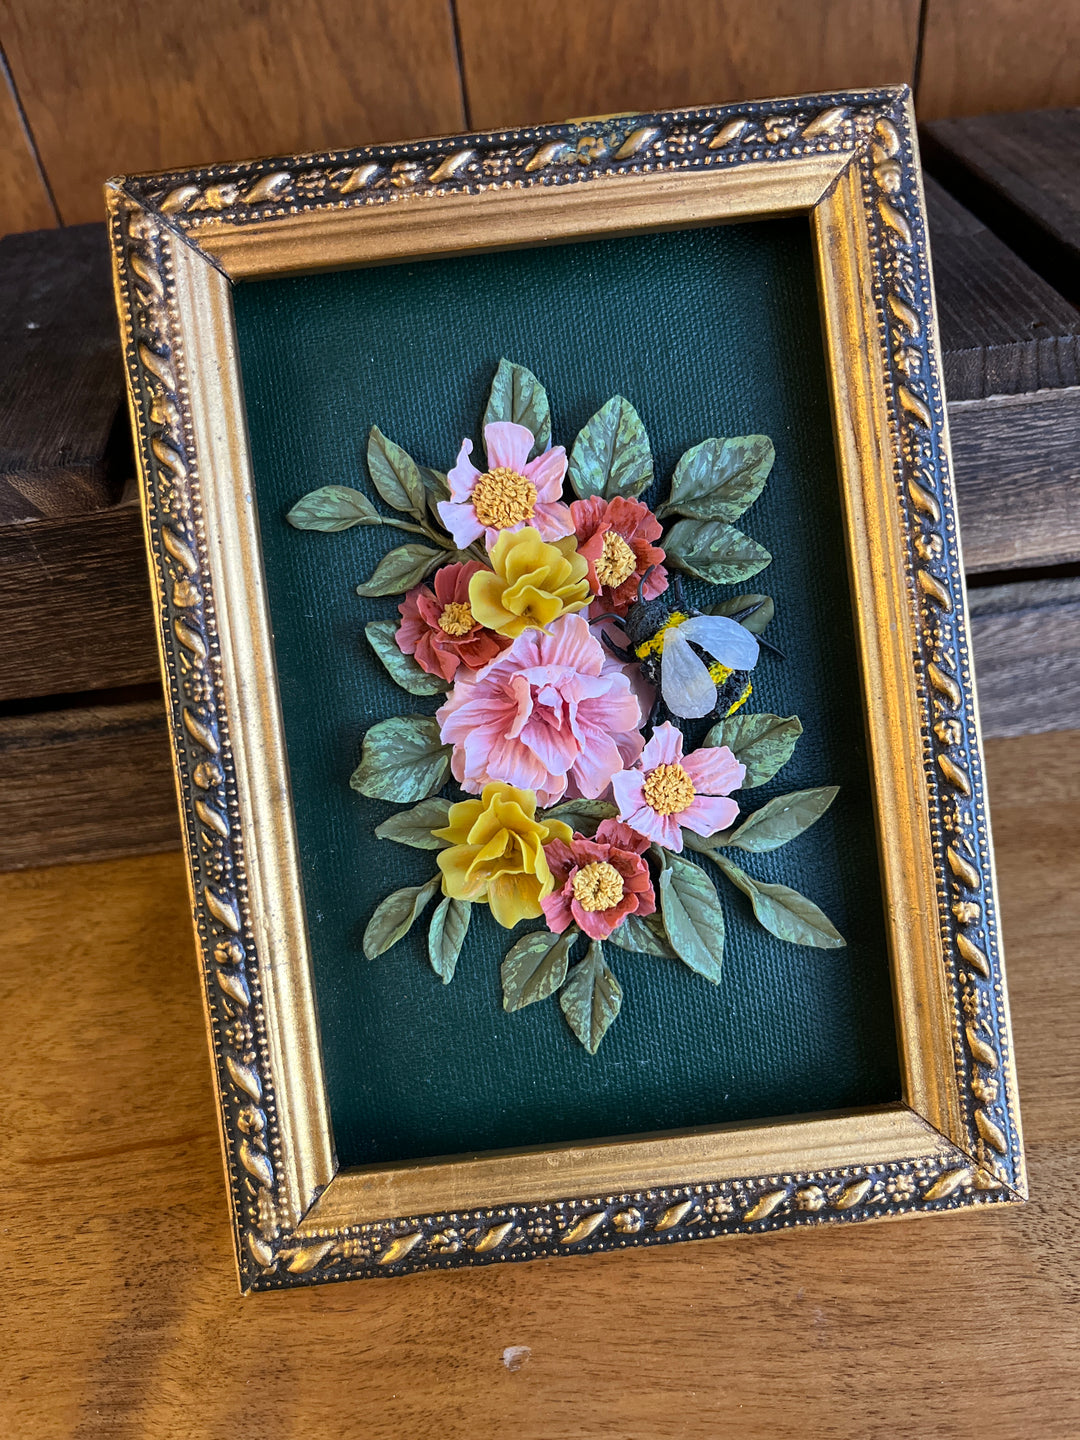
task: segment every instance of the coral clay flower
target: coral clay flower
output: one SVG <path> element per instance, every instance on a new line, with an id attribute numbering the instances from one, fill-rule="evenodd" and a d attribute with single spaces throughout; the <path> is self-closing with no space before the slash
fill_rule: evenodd
<path id="1" fill-rule="evenodd" d="M 555 886 L 543 846 L 547 842 L 571 840 L 571 827 L 557 820 L 536 820 L 536 795 L 496 781 L 484 787 L 481 798 L 460 802 L 451 806 L 446 827 L 431 831 L 434 836 L 450 843 L 436 858 L 442 872 L 444 893 L 454 898 L 474 902 L 487 902 L 497 923 L 510 930 L 521 920 L 542 915 L 542 901 Z"/>
<path id="2" fill-rule="evenodd" d="M 641 711 L 624 672 L 605 664 L 604 652 L 582 616 L 570 615 L 557 620 L 548 632 L 531 631 L 519 637 L 507 651 L 476 677 L 462 676 L 437 714 L 442 739 L 453 746 L 451 772 L 467 791 L 477 792 L 490 781 L 497 780 L 536 791 L 541 804 L 551 805 L 565 794 L 571 774 L 578 794 L 597 799 L 624 765 L 623 746 L 632 761 L 640 752 Z"/>
<path id="3" fill-rule="evenodd" d="M 481 569 L 470 581 L 469 602 L 478 621 L 499 634 L 515 638 L 528 629 L 544 629 L 563 614 L 582 610 L 590 599 L 587 562 L 578 554 L 573 536 L 548 544 L 532 526 L 501 535 L 490 553 L 491 570 Z"/>
<path id="4" fill-rule="evenodd" d="M 469 584 L 473 575 L 486 568 L 479 562 L 445 565 L 436 572 L 433 588 L 422 584 L 410 590 L 398 607 L 403 620 L 396 633 L 397 646 L 405 655 L 413 655 L 423 670 L 451 683 L 461 664 L 471 671 L 481 670 L 510 643 L 479 624 L 469 605 Z"/>
<path id="5" fill-rule="evenodd" d="M 655 729 L 635 769 L 622 771 L 613 777 L 612 788 L 620 819 L 644 835 L 677 853 L 683 849 L 681 826 L 705 837 L 730 826 L 738 814 L 738 805 L 726 796 L 740 788 L 745 778 L 745 769 L 726 746 L 702 748 L 685 757 L 682 753 L 683 738 L 680 731 L 667 722 Z"/>
<path id="6" fill-rule="evenodd" d="M 606 939 L 628 914 L 650 915 L 656 907 L 650 872 L 642 856 L 649 843 L 647 838 L 614 819 L 606 819 L 599 826 L 594 841 L 575 833 L 570 843 L 556 837 L 545 845 L 545 852 L 553 877 L 555 889 L 541 901 L 548 926 L 555 933 L 561 933 L 574 921 L 590 939 Z"/>
<path id="7" fill-rule="evenodd" d="M 665 558 L 665 551 L 651 543 L 661 537 L 663 527 L 647 506 L 635 499 L 619 496 L 609 501 L 596 495 L 573 502 L 570 507 L 579 552 L 588 561 L 590 582 L 597 597 L 589 610 L 592 617 L 607 613 L 624 615 L 638 596 L 639 583 L 647 571 L 656 566 L 643 588 L 643 598 L 653 599 L 667 588 L 667 575 L 661 564 Z"/>
<path id="8" fill-rule="evenodd" d="M 485 426 L 484 442 L 489 468 L 482 473 L 469 461 L 473 442 L 464 439 L 455 467 L 448 474 L 451 498 L 438 504 L 439 515 L 459 548 L 464 548 L 484 534 L 489 550 L 504 530 L 520 530 L 525 524 L 534 527 L 546 541 L 572 534 L 573 526 L 568 507 L 561 502 L 562 485 L 568 462 L 562 446 L 552 448 L 530 461 L 528 457 L 535 438 L 528 428 L 511 422 L 500 421 Z"/>

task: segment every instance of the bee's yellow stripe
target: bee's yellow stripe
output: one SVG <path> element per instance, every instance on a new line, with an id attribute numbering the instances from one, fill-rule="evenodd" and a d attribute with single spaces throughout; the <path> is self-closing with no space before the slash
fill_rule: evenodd
<path id="1" fill-rule="evenodd" d="M 638 645 L 634 651 L 639 660 L 643 660 L 652 654 L 660 655 L 663 648 L 665 633 L 670 629 L 687 621 L 689 617 L 686 613 L 674 611 L 652 637 Z"/>

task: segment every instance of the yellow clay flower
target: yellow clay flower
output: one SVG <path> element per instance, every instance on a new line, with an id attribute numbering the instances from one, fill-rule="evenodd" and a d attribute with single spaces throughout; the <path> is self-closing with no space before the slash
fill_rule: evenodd
<path id="1" fill-rule="evenodd" d="M 574 535 L 548 543 L 543 540 L 537 530 L 529 526 L 517 531 L 502 531 L 489 556 L 492 570 L 478 570 L 469 583 L 469 603 L 476 620 L 483 626 L 512 639 L 533 628 L 544 629 L 563 614 L 582 610 L 591 599 L 587 560 L 578 554 Z"/>
<path id="2" fill-rule="evenodd" d="M 532 790 L 521 790 L 500 781 L 485 785 L 481 797 L 451 805 L 446 828 L 434 829 L 431 834 L 450 843 L 436 856 L 443 875 L 443 891 L 452 898 L 488 903 L 496 922 L 511 930 L 520 920 L 542 916 L 541 899 L 551 893 L 555 885 L 542 846 L 555 837 L 570 843 L 573 831 L 559 820 L 536 820 L 536 796 Z"/>

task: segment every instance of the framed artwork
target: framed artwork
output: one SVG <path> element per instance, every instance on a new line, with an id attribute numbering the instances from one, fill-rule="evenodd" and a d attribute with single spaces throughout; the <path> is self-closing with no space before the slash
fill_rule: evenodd
<path id="1" fill-rule="evenodd" d="M 111 181 L 107 196 L 133 425 L 241 1283 L 245 1291 L 1021 1201 L 1026 1187 L 914 123 L 903 87 L 520 129 Z"/>

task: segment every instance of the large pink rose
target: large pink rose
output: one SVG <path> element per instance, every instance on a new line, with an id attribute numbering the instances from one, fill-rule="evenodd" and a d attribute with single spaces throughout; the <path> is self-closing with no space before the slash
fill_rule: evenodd
<path id="1" fill-rule="evenodd" d="M 573 786 L 573 794 L 598 799 L 609 787 L 612 777 L 641 753 L 641 712 L 626 675 L 605 662 L 605 652 L 580 614 L 561 616 L 547 631 L 527 630 L 497 659 L 474 677 L 461 674 L 445 705 L 436 713 L 443 740 L 454 747 L 451 765 L 454 776 L 468 792 L 479 793 L 485 784 L 497 780 L 536 792 L 540 805 L 554 804 Z"/>

